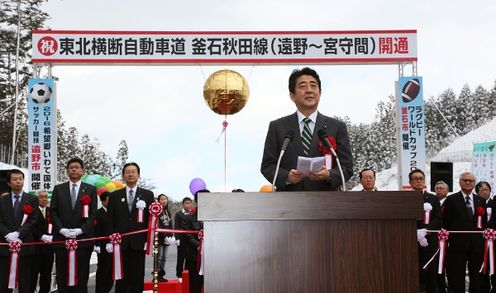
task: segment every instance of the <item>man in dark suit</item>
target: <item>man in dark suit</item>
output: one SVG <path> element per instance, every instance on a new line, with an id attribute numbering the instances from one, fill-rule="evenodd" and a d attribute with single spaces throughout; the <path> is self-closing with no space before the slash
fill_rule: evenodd
<path id="1" fill-rule="evenodd" d="M 123 178 L 126 183 L 126 187 L 111 193 L 108 208 L 108 214 L 112 233 L 123 233 L 147 229 L 149 213 L 149 207 L 154 201 L 154 196 L 151 191 L 138 187 L 138 181 L 140 177 L 140 169 L 137 163 L 128 163 L 123 166 L 122 173 Z M 123 279 L 116 281 L 116 293 L 126 292 L 133 293 L 141 293 L 143 289 L 145 266 L 145 253 L 146 233 L 139 233 L 127 237 L 123 237 L 121 247 L 123 258 Z M 137 219 L 138 210 L 136 206 L 138 201 L 144 201 L 145 207 L 143 211 L 143 220 L 140 224 Z M 112 246 L 109 242 L 106 247 L 108 252 L 112 252 Z"/>
<path id="2" fill-rule="evenodd" d="M 347 128 L 344 122 L 325 116 L 317 111 L 321 93 L 321 82 L 319 76 L 313 69 L 305 68 L 299 70 L 294 70 L 289 79 L 289 96 L 296 106 L 297 112 L 288 116 L 283 117 L 271 122 L 267 133 L 261 167 L 261 172 L 269 182 L 273 182 L 279 155 L 286 135 L 291 132 L 294 138 L 287 148 L 281 162 L 275 185 L 279 191 L 326 190 L 337 190 L 343 183 L 334 157 L 332 161 L 332 167 L 329 171 L 327 165 L 319 170 L 311 173 L 307 176 L 297 168 L 298 156 L 307 157 L 322 157 L 327 151 L 325 147 L 318 147 L 320 140 L 318 136 L 319 131 L 324 131 L 330 140 L 336 140 L 336 151 L 343 168 L 343 173 L 346 182 L 352 176 L 353 170 L 353 163 Z"/>
<path id="3" fill-rule="evenodd" d="M 92 238 L 94 234 L 94 222 L 97 208 L 96 187 L 81 181 L 84 171 L 84 165 L 82 160 L 78 158 L 74 158 L 69 160 L 66 166 L 69 181 L 55 186 L 50 203 L 52 214 L 52 219 L 54 226 L 54 241 L 64 241 L 70 239 L 79 239 Z M 68 273 L 67 269 L 68 265 L 68 252 L 64 244 L 54 245 L 56 258 L 56 273 L 57 285 L 59 292 L 87 292 L 87 286 L 89 274 L 89 265 L 91 254 L 93 250 L 94 241 L 78 242 L 76 254 L 77 264 L 77 284 L 74 286 L 68 286 Z"/>
<path id="4" fill-rule="evenodd" d="M 6 176 L 7 183 L 11 190 L 10 194 L 0 197 L 0 243 L 4 244 L 17 241 L 20 242 L 31 242 L 34 240 L 33 235 L 33 231 L 38 211 L 38 205 L 36 197 L 27 193 L 23 192 L 24 177 L 24 173 L 17 169 L 11 169 Z M 18 269 L 18 288 L 20 293 L 31 293 L 34 289 L 31 282 L 32 276 L 31 272 L 32 258 L 34 251 L 33 246 L 22 246 L 19 256 Z M 10 268 L 10 254 L 8 245 L 0 245 L 0 293 L 13 292 L 8 287 L 8 280 Z"/>
<path id="5" fill-rule="evenodd" d="M 449 287 L 455 293 L 461 293 L 465 292 L 465 270 L 468 263 L 469 279 L 469 292 L 473 293 L 480 292 L 480 277 L 479 270 L 482 263 L 484 243 L 482 233 L 460 234 L 453 233 L 449 235 L 449 243 L 446 258 L 446 269 Z M 444 203 L 443 225 L 445 229 L 449 230 L 468 231 L 480 231 L 486 228 L 486 220 L 484 215 L 482 218 L 482 228 L 477 228 L 477 212 L 486 208 L 485 200 L 477 195 L 472 193 L 475 183 L 475 176 L 469 172 L 465 172 L 460 175 L 459 180 L 461 191 L 448 196 Z"/>
<path id="6" fill-rule="evenodd" d="M 184 269 L 185 260 L 187 251 L 186 250 L 185 235 L 180 233 L 176 233 L 175 236 L 177 247 L 177 253 L 176 274 L 177 278 L 182 279 L 182 273 Z M 189 212 L 193 206 L 191 198 L 185 197 L 182 201 L 182 209 L 175 214 L 174 219 L 174 229 L 179 230 L 184 230 L 184 218 Z"/>
<path id="7" fill-rule="evenodd" d="M 424 287 L 426 293 L 438 293 L 437 284 L 437 261 L 432 261 L 425 271 L 423 267 L 432 257 L 435 253 L 437 249 L 437 234 L 427 234 L 425 230 L 440 230 L 442 223 L 440 205 L 435 195 L 427 192 L 425 192 L 425 175 L 423 171 L 419 169 L 414 169 L 409 174 L 409 181 L 410 185 L 414 191 L 422 192 L 423 200 L 423 210 L 429 210 L 429 220 L 427 224 L 425 219 L 417 220 L 417 231 L 419 258 L 419 274 L 421 287 Z"/>
<path id="8" fill-rule="evenodd" d="M 39 211 L 34 230 L 34 237 L 36 241 L 47 243 L 46 245 L 38 245 L 35 247 L 36 253 L 33 258 L 33 271 L 32 288 L 36 288 L 39 277 L 39 289 L 38 293 L 46 293 L 50 292 L 51 286 L 52 270 L 54 259 L 54 252 L 49 243 L 51 243 L 53 238 L 52 233 L 53 227 L 51 217 L 51 211 L 49 206 L 48 208 L 48 192 L 44 190 L 38 191 L 38 197 Z"/>
<path id="9" fill-rule="evenodd" d="M 96 242 L 95 250 L 98 255 L 98 262 L 96 274 L 96 278 L 95 293 L 109 293 L 113 286 L 112 265 L 112 255 L 106 251 L 107 240 L 101 240 Z M 95 233 L 96 237 L 106 236 L 110 234 L 110 220 L 108 216 L 107 208 L 109 200 L 110 192 L 104 192 L 99 196 L 102 204 L 101 208 L 97 210 L 96 216 Z"/>

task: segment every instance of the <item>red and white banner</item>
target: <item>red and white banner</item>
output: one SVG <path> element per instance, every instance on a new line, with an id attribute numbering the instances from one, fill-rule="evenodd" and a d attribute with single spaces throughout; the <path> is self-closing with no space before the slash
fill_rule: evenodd
<path id="1" fill-rule="evenodd" d="M 179 64 L 270 64 L 320 64 L 339 63 L 343 64 L 400 63 L 417 61 L 417 30 L 374 30 L 340 31 L 83 31 L 61 30 L 34 30 L 32 34 L 32 63 L 83 64 L 145 64 L 156 63 Z"/>
<path id="2" fill-rule="evenodd" d="M 163 210 L 163 206 L 159 203 L 157 202 L 153 202 L 149 207 L 149 211 L 150 215 L 149 220 L 147 233 L 146 254 L 150 255 L 153 250 L 154 241 L 155 237 L 155 232 L 157 228 L 158 220 L 159 215 L 161 214 Z"/>
<path id="3" fill-rule="evenodd" d="M 67 286 L 75 286 L 78 284 L 77 271 L 77 261 L 76 252 L 78 245 L 77 241 L 74 239 L 70 239 L 65 241 L 65 245 L 67 250 L 68 255 L 67 260 Z"/>

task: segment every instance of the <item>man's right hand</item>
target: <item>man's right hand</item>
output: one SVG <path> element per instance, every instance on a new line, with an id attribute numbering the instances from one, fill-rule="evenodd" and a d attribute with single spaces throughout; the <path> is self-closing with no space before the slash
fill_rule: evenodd
<path id="1" fill-rule="evenodd" d="M 106 246 L 106 251 L 109 253 L 113 253 L 113 244 L 111 243 L 107 243 Z"/>
<path id="2" fill-rule="evenodd" d="M 304 180 L 305 176 L 302 172 L 292 168 L 288 174 L 287 183 L 290 184 L 296 184 L 301 182 Z"/>
<path id="3" fill-rule="evenodd" d="M 72 238 L 71 235 L 72 234 L 69 229 L 65 228 L 63 228 L 59 230 L 59 233 L 65 237 L 66 238 Z"/>

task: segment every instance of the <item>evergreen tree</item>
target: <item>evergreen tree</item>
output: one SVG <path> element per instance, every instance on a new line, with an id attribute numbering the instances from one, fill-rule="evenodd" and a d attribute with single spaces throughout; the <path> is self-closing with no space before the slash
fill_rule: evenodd
<path id="1" fill-rule="evenodd" d="M 472 95 L 469 87 L 466 83 L 462 88 L 460 94 L 456 100 L 455 107 L 456 113 L 455 111 L 457 117 L 454 121 L 455 128 L 460 136 L 468 132 L 472 129 L 473 123 L 471 118 L 469 118 L 471 114 L 470 112 L 472 101 Z"/>
<path id="2" fill-rule="evenodd" d="M 489 112 L 489 94 L 486 89 L 485 90 L 480 84 L 475 90 L 473 94 L 473 100 L 471 112 L 472 116 L 471 118 L 473 121 L 473 129 L 477 128 L 480 125 L 488 121 L 490 117 L 488 116 Z"/>
<path id="3" fill-rule="evenodd" d="M 112 178 L 116 179 L 121 177 L 121 172 L 123 167 L 128 161 L 128 148 L 127 144 L 125 140 L 122 140 L 119 144 L 119 148 L 117 152 L 116 158 L 112 166 Z"/>

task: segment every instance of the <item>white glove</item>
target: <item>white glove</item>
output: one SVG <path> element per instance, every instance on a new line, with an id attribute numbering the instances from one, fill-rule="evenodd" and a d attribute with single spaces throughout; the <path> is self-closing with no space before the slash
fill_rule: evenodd
<path id="1" fill-rule="evenodd" d="M 72 238 L 71 235 L 71 234 L 70 230 L 66 228 L 63 228 L 59 230 L 59 233 L 65 237 L 66 238 Z"/>
<path id="2" fill-rule="evenodd" d="M 164 243 L 165 245 L 169 245 L 173 242 L 172 241 L 171 237 L 165 237 L 164 239 Z"/>
<path id="3" fill-rule="evenodd" d="M 427 234 L 425 227 L 424 229 L 418 229 L 417 232 L 417 237 L 420 237 L 425 238 Z"/>
<path id="4" fill-rule="evenodd" d="M 45 242 L 46 243 L 51 243 L 53 238 L 53 236 L 51 235 L 47 235 L 45 234 L 41 236 L 41 241 Z"/>
<path id="5" fill-rule="evenodd" d="M 111 243 L 107 243 L 106 246 L 106 251 L 109 253 L 113 253 L 113 244 Z"/>
<path id="6" fill-rule="evenodd" d="M 180 239 L 177 239 L 176 242 L 176 246 L 180 246 Z"/>
<path id="7" fill-rule="evenodd" d="M 423 247 L 427 247 L 429 245 L 427 240 L 425 237 L 423 238 L 418 239 L 419 244 Z"/>
<path id="8" fill-rule="evenodd" d="M 94 247 L 94 251 L 98 254 L 101 252 L 101 248 L 100 247 L 95 245 Z"/>
<path id="9" fill-rule="evenodd" d="M 76 238 L 77 237 L 83 233 L 82 229 L 78 228 L 75 228 L 77 229 L 73 229 L 71 232 L 72 237 L 73 236 L 72 238 Z"/>
<path id="10" fill-rule="evenodd" d="M 417 232 L 417 239 L 419 243 L 422 247 L 426 247 L 428 246 L 428 242 L 425 236 L 426 236 L 426 229 L 418 229 Z"/>
<path id="11" fill-rule="evenodd" d="M 15 231 L 13 232 L 11 232 L 6 235 L 5 238 L 7 241 L 8 242 L 12 242 L 17 241 L 17 240 L 19 237 L 19 232 Z"/>

